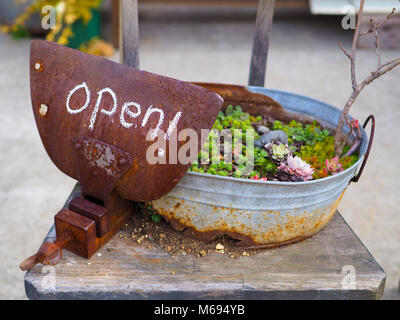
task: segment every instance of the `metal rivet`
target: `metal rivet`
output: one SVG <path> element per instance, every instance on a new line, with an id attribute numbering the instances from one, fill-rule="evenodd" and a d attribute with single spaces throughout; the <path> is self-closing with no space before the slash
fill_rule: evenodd
<path id="1" fill-rule="evenodd" d="M 39 109 L 40 116 L 41 115 L 43 116 L 46 115 L 48 110 L 48 106 L 44 104 L 41 104 L 40 108 Z"/>
<path id="2" fill-rule="evenodd" d="M 35 67 L 36 70 L 40 70 L 41 66 L 41 64 L 40 63 L 36 63 L 35 66 Z"/>

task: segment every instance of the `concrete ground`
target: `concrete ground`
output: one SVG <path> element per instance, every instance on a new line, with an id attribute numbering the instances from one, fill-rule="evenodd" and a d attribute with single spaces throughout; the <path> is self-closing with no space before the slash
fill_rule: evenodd
<path id="1" fill-rule="evenodd" d="M 29 44 L 28 40 L 16 41 L 5 35 L 0 35 L 0 155 L 0 233 L 2 240 L 0 247 L 0 299 L 26 299 L 23 284 L 24 273 L 17 268 L 21 261 L 35 252 L 52 223 L 53 216 L 61 207 L 75 182 L 63 174 L 53 165 L 42 146 L 35 124 L 30 103 L 28 67 L 29 55 Z M 384 298 L 399 299 L 400 257 L 399 167 L 400 143 L 397 132 L 400 116 L 399 68 L 375 82 L 362 94 L 353 108 L 352 115 L 363 121 L 371 112 L 377 116 L 377 130 L 372 153 L 360 182 L 350 186 L 341 203 L 340 210 L 350 225 L 387 273 L 386 288 Z M 174 12 L 175 19 L 171 21 L 151 12 L 144 12 L 140 26 L 140 61 L 142 69 L 184 80 L 190 80 L 247 84 L 249 61 L 252 42 L 254 11 L 236 13 L 234 19 L 225 14 L 213 13 L 206 21 L 203 16 L 188 18 L 182 14 Z M 348 47 L 351 42 L 351 32 L 340 29 L 340 19 L 333 18 L 278 14 L 273 27 L 266 82 L 266 86 L 307 95 L 341 107 L 350 93 L 351 88 L 348 62 L 336 45 L 340 40 Z M 360 75 L 366 75 L 375 65 L 374 51 L 359 50 L 357 64 Z M 400 52 L 385 50 L 384 57 L 388 59 L 399 56 Z"/>

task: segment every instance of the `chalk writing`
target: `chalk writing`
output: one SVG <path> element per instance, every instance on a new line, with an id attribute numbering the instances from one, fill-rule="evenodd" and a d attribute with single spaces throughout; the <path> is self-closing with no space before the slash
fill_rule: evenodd
<path id="1" fill-rule="evenodd" d="M 170 124 L 165 137 L 166 141 L 167 139 L 168 141 L 172 133 L 175 129 L 180 118 L 182 114 L 182 112 L 177 112 L 177 113 Z"/>
<path id="2" fill-rule="evenodd" d="M 164 118 L 164 114 L 162 110 L 158 108 L 153 108 L 153 106 L 150 106 L 147 110 L 142 122 L 141 126 L 143 127 L 146 125 L 151 114 L 156 112 L 160 114 L 158 123 L 155 129 L 151 134 L 151 136 L 154 140 L 157 135 L 158 131 L 160 128 L 163 122 Z"/>
<path id="3" fill-rule="evenodd" d="M 97 92 L 97 97 L 94 108 L 91 115 L 89 123 L 89 130 L 93 130 L 96 122 L 98 112 L 106 115 L 110 117 L 112 122 L 112 116 L 117 112 L 118 106 L 118 99 L 116 94 L 112 89 L 107 87 L 102 89 Z M 66 109 L 71 114 L 77 114 L 82 112 L 87 109 L 90 103 L 91 93 L 85 81 L 70 90 L 66 102 Z M 142 114 L 142 106 L 136 102 L 131 101 L 129 102 L 125 102 L 122 106 L 119 119 L 121 126 L 128 129 L 134 126 L 136 129 L 138 125 L 131 120 L 137 118 Z M 146 126 L 152 114 L 158 114 L 158 122 L 155 129 L 150 130 L 151 138 L 155 139 L 164 121 L 164 111 L 151 105 L 146 110 L 141 125 L 142 128 Z M 71 98 L 77 91 L 82 89 L 85 89 L 86 99 L 85 104 L 79 108 L 71 107 Z M 164 135 L 164 140 L 169 140 L 177 125 L 182 115 L 182 112 L 178 111 L 170 123 L 167 131 Z M 104 109 L 99 110 L 102 103 L 103 97 L 106 93 L 110 95 L 113 102 L 110 110 Z M 133 107 L 137 110 L 134 111 L 129 107 Z"/>
<path id="4" fill-rule="evenodd" d="M 106 92 L 110 94 L 113 100 L 113 108 L 110 110 L 106 110 L 102 109 L 101 112 L 109 116 L 111 116 L 116 112 L 117 108 L 117 98 L 115 93 L 109 88 L 104 88 L 97 93 L 98 95 L 95 106 L 90 121 L 89 130 L 93 130 L 100 104 L 103 96 L 103 93 L 107 93 Z"/>
<path id="5" fill-rule="evenodd" d="M 138 117 L 141 113 L 141 107 L 138 103 L 132 102 L 127 102 L 123 105 L 120 117 L 120 121 L 121 125 L 125 127 L 125 128 L 129 128 L 133 126 L 133 123 L 130 123 L 125 120 L 125 113 L 130 117 L 134 118 Z M 135 106 L 137 110 L 137 112 L 136 113 L 132 112 L 129 108 L 131 106 Z M 135 128 L 137 128 L 137 124 L 135 124 Z"/>
<path id="6" fill-rule="evenodd" d="M 76 114 L 81 112 L 87 108 L 90 102 L 90 92 L 86 82 L 82 82 L 84 83 L 78 85 L 71 90 L 68 95 L 66 103 L 67 111 L 72 114 Z M 70 100 L 72 96 L 77 90 L 82 89 L 80 88 L 84 88 L 86 92 L 86 101 L 84 105 L 81 108 L 77 109 L 71 109 L 70 104 Z"/>

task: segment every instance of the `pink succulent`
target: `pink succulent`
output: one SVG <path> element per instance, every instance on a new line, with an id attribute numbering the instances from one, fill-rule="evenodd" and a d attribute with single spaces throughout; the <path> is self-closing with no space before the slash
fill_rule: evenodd
<path id="1" fill-rule="evenodd" d="M 253 180 L 267 181 L 267 178 L 266 177 L 260 178 L 259 177 L 257 173 L 256 175 L 250 178 Z"/>
<path id="2" fill-rule="evenodd" d="M 352 120 L 351 121 L 352 127 L 355 128 L 359 128 L 359 124 L 358 120 L 354 119 Z"/>
<path id="3" fill-rule="evenodd" d="M 325 164 L 326 162 L 326 169 L 330 174 L 334 175 L 342 171 L 343 171 L 342 164 L 339 163 L 339 161 L 338 157 L 335 157 L 331 159 L 332 160 L 326 159 Z"/>
<path id="4" fill-rule="evenodd" d="M 288 155 L 287 160 L 287 164 L 283 163 L 278 167 L 278 170 L 282 170 L 289 174 L 294 175 L 298 177 L 302 180 L 304 181 L 313 179 L 312 174 L 314 173 L 314 169 L 308 164 L 299 157 L 297 156 L 293 157 L 290 155 Z"/>

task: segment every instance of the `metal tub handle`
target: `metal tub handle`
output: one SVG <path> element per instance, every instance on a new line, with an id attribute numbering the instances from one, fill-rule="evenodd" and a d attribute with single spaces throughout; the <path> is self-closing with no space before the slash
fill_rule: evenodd
<path id="1" fill-rule="evenodd" d="M 368 116 L 363 125 L 364 130 L 366 126 L 371 119 L 372 121 L 370 134 L 368 147 L 364 157 L 364 159 L 360 168 L 358 172 L 350 181 L 351 182 L 358 182 L 368 159 L 369 155 L 372 145 L 374 137 L 375 129 L 375 116 L 372 114 Z"/>

